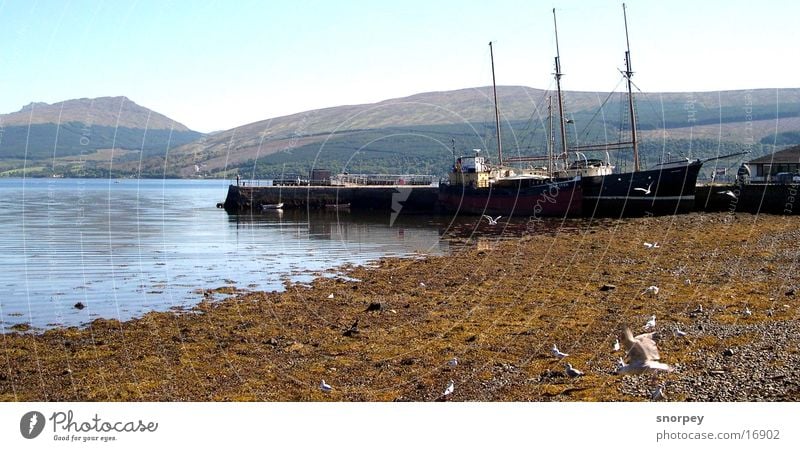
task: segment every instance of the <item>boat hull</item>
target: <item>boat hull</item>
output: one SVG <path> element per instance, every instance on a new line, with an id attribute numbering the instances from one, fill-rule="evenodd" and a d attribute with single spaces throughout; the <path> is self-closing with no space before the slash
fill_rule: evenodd
<path id="1" fill-rule="evenodd" d="M 683 166 L 600 176 L 582 177 L 583 199 L 583 215 L 589 217 L 610 217 L 676 214 L 689 212 L 694 208 L 696 180 L 703 162 L 695 161 Z M 650 192 L 645 192 L 649 186 Z"/>
<path id="2" fill-rule="evenodd" d="M 535 185 L 523 187 L 503 187 L 493 186 L 486 188 L 474 188 L 458 185 L 440 185 L 439 196 L 440 207 L 451 213 L 500 215 L 507 217 L 531 216 L 536 217 L 572 217 L 582 215 L 582 189 L 580 178 L 566 181 L 545 182 Z"/>

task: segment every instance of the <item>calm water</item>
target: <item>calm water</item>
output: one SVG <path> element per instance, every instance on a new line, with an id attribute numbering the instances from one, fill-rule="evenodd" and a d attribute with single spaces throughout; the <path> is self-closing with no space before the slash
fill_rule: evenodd
<path id="1" fill-rule="evenodd" d="M 329 212 L 308 215 L 306 211 L 273 212 L 247 217 L 230 216 L 214 206 L 225 199 L 228 181 L 150 180 L 0 179 L 0 333 L 17 323 L 28 323 L 38 329 L 61 325 L 82 325 L 98 317 L 125 320 L 153 310 L 165 310 L 175 306 L 191 306 L 203 299 L 196 290 L 234 284 L 241 289 L 282 290 L 284 280 L 300 281 L 312 279 L 315 272 L 327 273 L 345 263 L 361 264 L 385 256 L 411 256 L 419 253 L 438 254 L 447 252 L 448 244 L 440 239 L 440 230 L 447 227 L 446 218 L 399 217 L 390 228 L 388 213 L 376 216 Z M 82 311 L 72 307 L 79 301 L 87 306 Z"/>

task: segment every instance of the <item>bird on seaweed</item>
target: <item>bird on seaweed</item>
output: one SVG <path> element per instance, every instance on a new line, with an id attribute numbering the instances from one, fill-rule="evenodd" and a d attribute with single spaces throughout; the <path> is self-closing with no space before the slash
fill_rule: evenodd
<path id="1" fill-rule="evenodd" d="M 675 336 L 680 337 L 684 337 L 688 334 L 687 333 L 681 330 L 680 330 L 678 326 L 675 326 L 674 330 Z"/>
<path id="2" fill-rule="evenodd" d="M 569 354 L 561 352 L 558 348 L 556 344 L 554 344 L 551 350 L 552 354 L 557 358 L 562 359 L 569 356 Z"/>
<path id="3" fill-rule="evenodd" d="M 352 337 L 359 334 L 360 332 L 358 328 L 358 324 L 359 320 L 358 317 L 351 326 L 343 332 L 343 335 L 348 337 Z"/>
<path id="4" fill-rule="evenodd" d="M 746 316 L 750 316 L 752 315 L 752 311 L 746 305 L 744 312 L 742 313 Z"/>
<path id="5" fill-rule="evenodd" d="M 656 315 L 652 315 L 646 324 L 645 323 L 644 329 L 647 330 L 654 328 L 656 324 Z"/>
<path id="6" fill-rule="evenodd" d="M 451 395 L 454 391 L 454 381 L 450 380 L 448 385 L 441 396 L 445 398 Z"/>
<path id="7" fill-rule="evenodd" d="M 448 366 L 452 367 L 456 367 L 458 365 L 458 361 L 457 357 L 454 357 L 448 361 Z"/>
<path id="8" fill-rule="evenodd" d="M 584 372 L 572 367 L 571 363 L 566 363 L 565 366 L 566 370 L 566 374 L 571 377 L 579 377 L 584 375 L 585 373 Z"/>
<path id="9" fill-rule="evenodd" d="M 660 357 L 658 349 L 654 339 L 655 333 L 648 333 L 639 335 L 634 337 L 630 329 L 627 326 L 624 330 L 623 343 L 627 351 L 628 363 L 623 365 L 617 369 L 617 374 L 632 374 L 655 373 L 660 371 L 669 372 L 675 371 L 672 367 L 659 361 Z"/>
<path id="10" fill-rule="evenodd" d="M 654 285 L 646 288 L 642 294 L 649 294 L 652 296 L 657 296 L 659 292 L 659 287 Z"/>
<path id="11" fill-rule="evenodd" d="M 331 385 L 327 384 L 324 379 L 321 381 L 320 388 L 321 390 L 326 393 L 328 393 L 333 390 L 332 389 Z"/>
<path id="12" fill-rule="evenodd" d="M 634 191 L 642 191 L 645 196 L 650 194 L 651 192 L 651 188 L 653 183 L 651 180 L 651 182 L 646 189 L 640 187 L 634 188 Z"/>
<path id="13" fill-rule="evenodd" d="M 485 217 L 489 223 L 489 225 L 497 225 L 498 221 L 498 220 L 502 218 L 502 216 L 498 216 L 495 218 L 492 217 L 488 215 L 483 215 L 484 219 Z"/>
<path id="14" fill-rule="evenodd" d="M 613 350 L 616 352 L 620 350 L 620 344 L 619 339 L 615 339 L 615 341 L 613 345 Z"/>
<path id="15" fill-rule="evenodd" d="M 662 383 L 654 388 L 651 392 L 651 399 L 655 401 L 659 400 L 666 399 L 665 390 L 665 383 Z"/>
<path id="16" fill-rule="evenodd" d="M 660 248 L 660 246 L 657 242 L 653 243 L 645 242 L 644 243 L 645 248 L 650 249 L 655 249 Z"/>

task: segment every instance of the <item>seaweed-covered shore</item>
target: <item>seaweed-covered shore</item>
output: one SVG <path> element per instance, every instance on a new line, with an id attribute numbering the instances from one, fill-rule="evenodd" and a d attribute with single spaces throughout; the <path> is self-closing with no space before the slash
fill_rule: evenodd
<path id="1" fill-rule="evenodd" d="M 614 352 L 611 346 L 625 324 L 639 333 L 654 314 L 662 360 L 677 370 L 659 377 L 669 401 L 747 401 L 800 399 L 800 329 L 798 325 L 800 218 L 718 213 L 594 222 L 571 222 L 566 229 L 502 240 L 493 239 L 489 229 L 476 245 L 467 245 L 448 256 L 382 260 L 370 267 L 344 268 L 345 277 L 319 278 L 309 285 L 293 284 L 281 293 L 250 292 L 227 286 L 207 293 L 208 299 L 189 311 L 150 313 L 132 321 L 96 320 L 87 328 L 53 329 L 40 334 L 13 332 L 0 336 L 0 399 L 7 401 L 430 401 L 438 398 L 452 379 L 455 389 L 447 399 L 454 401 L 648 401 L 654 382 L 649 376 L 617 376 L 612 373 L 623 352 Z M 572 379 L 563 372 L 566 361 L 587 373 Z M 554 343 L 569 356 L 560 362 L 549 353 Z M 228 299 L 213 301 L 217 292 L 234 293 Z M 323 379 L 333 387 L 329 393 L 319 389 Z M 644 292 L 651 285 L 659 286 L 658 296 Z M 675 326 L 688 333 L 683 337 L 675 336 Z M 647 249 L 644 242 L 659 244 Z"/>

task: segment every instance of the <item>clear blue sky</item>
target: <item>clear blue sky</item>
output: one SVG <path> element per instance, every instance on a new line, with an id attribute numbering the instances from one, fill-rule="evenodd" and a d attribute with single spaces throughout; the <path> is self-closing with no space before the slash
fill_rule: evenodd
<path id="1" fill-rule="evenodd" d="M 73 98 L 122 95 L 200 131 L 225 129 L 271 117 L 330 106 L 371 102 L 423 92 L 490 85 L 491 81 L 487 42 L 494 41 L 498 84 L 551 88 L 554 45 L 551 8 L 557 8 L 565 88 L 571 90 L 613 90 L 620 76 L 616 69 L 623 67 L 624 37 L 621 1 L 426 1 L 408 0 L 389 2 L 345 1 L 62 1 L 0 0 L 0 112 L 11 112 L 32 101 L 55 102 Z M 673 1 L 631 0 L 627 2 L 635 79 L 643 91 L 700 91 L 770 87 L 800 87 L 798 72 L 800 1 Z"/>

